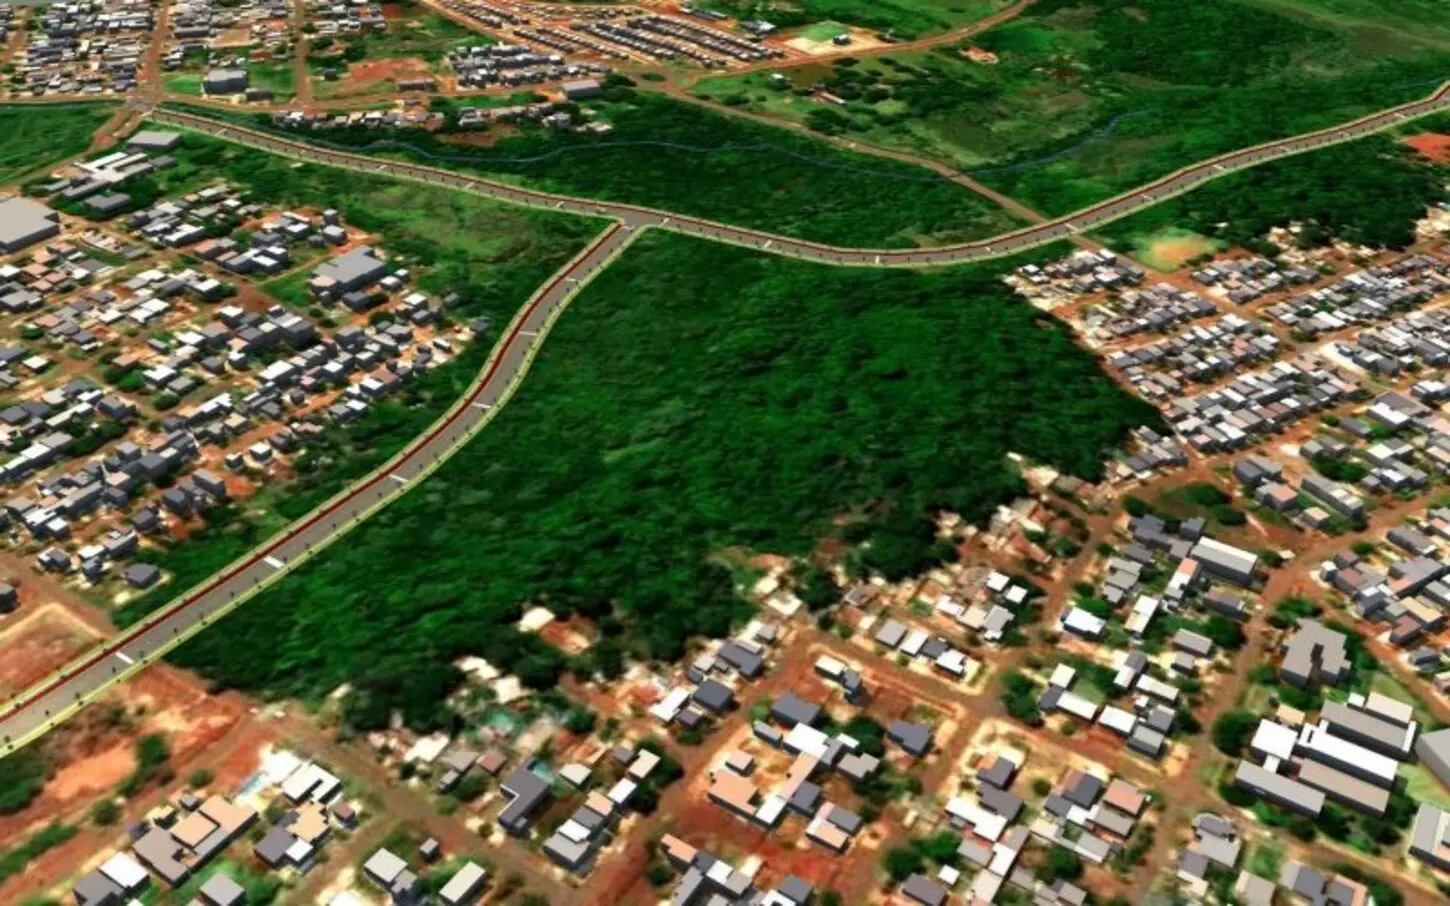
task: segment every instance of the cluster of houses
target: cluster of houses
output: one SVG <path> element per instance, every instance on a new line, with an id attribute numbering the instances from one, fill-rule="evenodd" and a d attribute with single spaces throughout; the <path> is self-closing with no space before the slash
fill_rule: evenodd
<path id="1" fill-rule="evenodd" d="M 741 685 L 755 680 L 765 673 L 769 648 L 779 640 L 779 628 L 775 625 L 756 620 L 750 622 L 735 638 L 716 643 L 694 660 L 686 673 L 686 682 L 672 686 L 649 709 L 649 714 L 663 725 L 695 730 L 704 727 L 708 716 L 723 716 L 737 706 L 737 692 Z"/>
<path id="2" fill-rule="evenodd" d="M 72 895 L 77 906 L 116 906 L 154 899 L 153 876 L 172 889 L 190 884 L 196 887 L 194 906 L 246 906 L 245 891 L 221 857 L 246 836 L 259 871 L 304 873 L 323 860 L 322 852 L 336 830 L 355 829 L 361 818 L 356 808 L 345 798 L 343 782 L 320 764 L 302 759 L 285 749 L 266 752 L 262 767 L 237 799 L 191 792 L 179 792 L 127 830 L 127 849 L 114 853 L 74 883 Z M 270 803 L 282 805 L 271 828 L 259 827 L 258 812 L 242 802 L 276 791 Z M 462 906 L 473 901 L 465 898 L 457 901 Z"/>
<path id="3" fill-rule="evenodd" d="M 387 848 L 380 848 L 371 854 L 363 865 L 362 874 L 365 879 L 384 894 L 391 906 L 422 906 L 431 900 L 419 876 L 406 859 Z M 465 861 L 436 891 L 436 901 L 443 906 L 471 906 L 482 898 L 487 881 L 487 871 L 473 861 Z M 428 839 L 419 846 L 416 862 L 421 865 L 438 861 L 441 857 L 441 848 L 436 840 Z"/>
<path id="4" fill-rule="evenodd" d="M 559 80 L 586 80 L 610 74 L 611 68 L 604 64 L 589 62 L 567 62 L 561 54 L 538 52 L 527 44 L 510 44 L 471 45 L 449 52 L 447 62 L 460 88 L 484 88 L 496 85 L 515 86 L 530 85 Z M 597 82 L 591 92 L 582 86 L 564 94 L 572 101 L 598 94 Z"/>
<path id="5" fill-rule="evenodd" d="M 957 850 L 960 866 L 942 866 L 934 877 L 919 873 L 906 879 L 898 890 L 903 897 L 922 906 L 944 906 L 961 880 L 963 867 L 979 868 L 964 893 L 967 903 L 995 903 L 1005 887 L 1025 893 L 1041 906 L 1082 906 L 1088 892 L 1067 880 L 1040 881 L 1019 857 L 1033 837 L 1050 846 L 1062 846 L 1094 864 L 1101 864 L 1118 852 L 1136 829 L 1150 802 L 1146 793 L 1121 778 L 1106 780 L 1084 770 L 1070 769 L 1051 790 L 1040 812 L 1026 825 L 1018 820 L 1028 818 L 1023 799 L 1009 790 L 1024 766 L 1026 756 L 1020 751 L 1006 748 L 989 753 L 979 760 L 974 777 L 974 789 L 950 798 L 943 807 L 949 825 L 963 835 Z"/>
<path id="6" fill-rule="evenodd" d="M 267 47 L 284 42 L 288 36 L 288 22 L 291 14 L 288 0 L 246 0 L 222 2 L 215 0 L 172 0 L 170 13 L 171 41 L 162 60 L 163 69 L 170 71 L 182 68 L 188 56 L 207 56 L 212 49 L 235 48 L 243 45 Z"/>
<path id="7" fill-rule="evenodd" d="M 1191 279 L 1204 286 L 1213 288 L 1234 304 L 1247 304 L 1267 294 L 1283 291 L 1291 287 L 1309 285 L 1320 279 L 1321 275 L 1317 269 L 1301 264 L 1292 265 L 1281 268 L 1278 263 L 1262 257 L 1223 259 L 1210 262 L 1191 274 Z"/>
<path id="8" fill-rule="evenodd" d="M 315 35 L 320 39 L 382 31 L 387 28 L 387 21 L 380 4 L 365 2 L 335 2 L 331 0 L 309 0 L 309 19 L 315 27 Z"/>
<path id="9" fill-rule="evenodd" d="M 609 840 L 609 831 L 621 821 L 627 807 L 639 788 L 661 764 L 661 757 L 650 749 L 622 743 L 609 750 L 607 757 L 613 768 L 624 773 L 606 789 L 592 789 L 594 770 L 588 763 L 572 762 L 560 768 L 556 775 L 570 786 L 587 794 L 585 799 L 542 845 L 542 850 L 555 864 L 575 874 L 583 874 L 591 866 L 598 851 Z"/>
<path id="10" fill-rule="evenodd" d="M 1064 259 L 1041 266 L 1030 264 L 1017 269 L 1009 283 L 1021 289 L 1030 296 L 1061 299 L 1071 295 L 1082 295 L 1140 285 L 1147 273 L 1131 260 L 1121 259 L 1112 251 L 1103 249 L 1094 251 L 1079 251 Z"/>
<path id="11" fill-rule="evenodd" d="M 1420 305 L 1436 294 L 1450 290 L 1450 276 L 1445 263 L 1429 255 L 1414 254 L 1391 264 L 1373 267 L 1347 275 L 1325 286 L 1267 306 L 1262 313 L 1283 325 L 1308 336 L 1316 336 L 1388 318 L 1395 312 Z"/>
<path id="12" fill-rule="evenodd" d="M 950 621 L 953 626 L 969 630 L 985 642 L 1000 642 L 1032 595 L 1028 586 L 997 570 L 989 570 L 978 585 L 964 587 L 962 594 L 965 604 L 952 594 L 940 593 L 933 605 L 934 614 Z M 873 617 L 862 628 L 875 629 L 873 640 L 887 654 L 899 654 L 932 666 L 938 672 L 960 679 L 969 679 L 979 665 L 976 661 L 938 635 L 908 625 L 894 617 L 886 617 L 878 627 Z"/>
<path id="13" fill-rule="evenodd" d="M 670 898 L 670 906 L 786 906 L 809 906 L 815 900 L 815 891 L 811 884 L 798 876 L 788 875 L 772 888 L 761 890 L 754 881 L 759 865 L 739 870 L 705 850 L 692 846 L 674 835 L 667 834 L 660 840 L 659 849 L 669 864 L 682 874 Z"/>
<path id="14" fill-rule="evenodd" d="M 1406 660 L 1419 671 L 1437 670 L 1441 657 L 1427 642 L 1445 626 L 1445 610 L 1450 607 L 1450 563 L 1446 563 L 1440 544 L 1450 538 L 1450 510 L 1436 507 L 1385 532 L 1385 543 L 1378 551 L 1364 555 L 1346 549 L 1320 565 L 1318 579 L 1348 598 L 1357 617 L 1385 628 L 1388 642 L 1407 651 Z M 1444 692 L 1449 677 L 1436 683 Z"/>
<path id="15" fill-rule="evenodd" d="M 753 739 L 793 756 L 789 766 L 779 778 L 759 765 L 756 756 L 745 748 L 728 751 L 710 771 L 709 799 L 731 813 L 768 831 L 775 831 L 788 813 L 799 815 L 806 822 L 805 837 L 837 854 L 845 851 L 863 826 L 863 819 L 853 810 L 829 800 L 820 779 L 823 774 L 836 773 L 852 782 L 865 780 L 881 769 L 880 759 L 863 751 L 855 738 L 843 733 L 831 736 L 817 728 L 826 715 L 823 707 L 787 692 L 770 703 L 770 722 L 760 721 L 753 726 Z M 929 730 L 923 739 L 913 739 L 925 728 L 899 721 L 888 731 L 888 738 L 929 746 Z M 761 780 L 767 780 L 767 789 L 762 790 Z"/>
<path id="16" fill-rule="evenodd" d="M 1282 345 L 1277 337 L 1261 324 L 1231 313 L 1207 323 L 1195 325 L 1177 335 L 1108 354 L 1107 360 L 1140 396 L 1161 405 L 1183 395 L 1191 383 L 1209 383 L 1249 365 L 1277 358 Z"/>
<path id="17" fill-rule="evenodd" d="M 129 829 L 130 852 L 117 852 L 100 867 L 81 877 L 72 890 L 77 906 L 117 906 L 145 892 L 153 874 L 172 888 L 182 885 L 203 869 L 259 820 L 256 812 L 216 794 L 202 800 L 189 793 L 181 795 L 177 806 L 162 807 Z M 215 895 L 207 894 L 207 900 L 215 906 L 241 906 L 245 902 L 235 881 L 223 874 L 214 874 L 207 883 Z"/>
<path id="18" fill-rule="evenodd" d="M 1261 370 L 1243 373 L 1227 384 L 1197 395 L 1175 398 L 1164 412 L 1177 434 L 1195 449 L 1205 453 L 1235 450 L 1248 446 L 1253 440 L 1282 430 L 1302 419 L 1348 400 L 1361 398 L 1365 391 L 1358 379 L 1324 359 L 1311 355 L 1302 355 L 1290 360 L 1277 362 Z"/>
<path id="19" fill-rule="evenodd" d="M 136 241 L 128 245 L 117 230 L 90 229 L 84 237 L 110 236 L 105 253 L 134 263 L 123 275 L 84 250 L 93 239 L 60 236 L 63 223 L 55 211 L 31 199 L 0 200 L 0 240 L 27 257 L 0 267 L 0 308 L 25 316 L 19 338 L 0 348 L 0 385 L 20 396 L 0 409 L 0 440 L 11 453 L 0 466 L 0 478 L 19 490 L 0 514 L 15 538 L 50 544 L 36 559 L 44 570 L 100 582 L 116 564 L 131 587 L 148 588 L 162 578 L 155 566 L 128 562 L 144 536 L 165 530 L 167 515 L 182 522 L 231 498 L 226 472 L 262 474 L 331 425 L 356 420 L 418 373 L 450 359 L 465 332 L 450 338 L 432 329 L 451 297 L 441 301 L 409 287 L 410 275 L 372 246 L 359 245 L 334 210 L 317 215 L 268 211 L 223 182 L 178 198 L 161 200 L 118 221 Z M 217 275 L 260 280 L 296 266 L 297 259 L 318 259 L 306 288 L 315 305 L 360 322 L 324 332 L 313 319 L 283 306 L 224 305 L 195 317 L 237 292 Z M 174 133 L 142 132 L 125 149 L 82 164 L 50 188 L 90 199 L 155 164 L 180 138 Z M 32 344 L 36 339 L 64 346 L 74 359 L 91 356 L 117 340 L 127 346 L 103 362 L 108 389 L 82 377 L 47 386 L 46 377 L 61 370 Z M 152 249 L 185 252 L 190 266 L 141 267 Z M 102 532 L 79 531 L 81 522 L 102 519 Z M 270 426 L 264 437 L 238 441 L 260 426 Z M 148 407 L 159 417 L 143 429 Z M 470 335 L 487 328 L 482 321 L 469 326 Z"/>
<path id="20" fill-rule="evenodd" d="M 46 4 L 30 21 L 35 23 L 17 59 L 9 82 L 15 91 L 34 95 L 122 93 L 134 88 L 142 55 L 146 49 L 154 23 L 154 8 L 148 0 L 74 0 L 70 2 Z"/>
<path id="21" fill-rule="evenodd" d="M 628 27 L 657 35 L 658 40 L 705 65 L 719 65 L 722 61 L 709 55 L 713 53 L 745 63 L 752 63 L 784 56 L 783 50 L 745 40 L 726 32 L 683 19 L 659 15 L 635 16 L 627 20 Z"/>
<path id="22" fill-rule="evenodd" d="M 1183 890 L 1199 901 L 1206 901 L 1212 888 L 1209 875 L 1215 871 L 1228 873 L 1237 872 L 1230 893 L 1242 906 L 1271 906 L 1283 902 L 1307 902 L 1316 906 L 1369 906 L 1373 901 L 1365 884 L 1341 875 L 1328 874 L 1296 860 L 1289 860 L 1284 863 L 1277 878 L 1267 878 L 1248 869 L 1237 869 L 1245 845 L 1231 821 L 1219 815 L 1205 812 L 1195 816 L 1192 822 L 1193 839 L 1179 855 L 1175 869 Z"/>
<path id="23" fill-rule="evenodd" d="M 1216 614 L 1237 621 L 1247 620 L 1248 606 L 1243 597 L 1228 587 L 1249 588 L 1254 584 L 1259 555 L 1206 536 L 1202 518 L 1186 519 L 1173 530 L 1158 516 L 1147 515 L 1130 519 L 1131 542 L 1107 562 L 1096 593 L 1111 609 L 1127 608 L 1122 627 L 1129 645 L 1127 651 L 1111 655 L 1115 673 L 1110 694 L 1132 694 L 1130 709 L 1100 702 L 1073 691 L 1078 671 L 1066 663 L 1057 664 L 1037 705 L 1043 714 L 1063 713 L 1085 723 L 1099 723 L 1120 737 L 1128 749 L 1150 758 L 1160 758 L 1166 747 L 1180 693 L 1179 688 L 1162 677 L 1196 678 L 1217 654 L 1214 642 L 1202 633 L 1180 626 L 1168 639 L 1167 649 L 1150 657 L 1142 644 L 1153 621 L 1167 614 Z M 1110 657 L 1102 647 L 1110 625 L 1108 618 L 1076 602 L 1063 610 L 1057 629 L 1072 638 L 1098 646 L 1094 656 Z M 1149 569 L 1168 573 L 1161 591 L 1147 594 L 1143 582 Z"/>

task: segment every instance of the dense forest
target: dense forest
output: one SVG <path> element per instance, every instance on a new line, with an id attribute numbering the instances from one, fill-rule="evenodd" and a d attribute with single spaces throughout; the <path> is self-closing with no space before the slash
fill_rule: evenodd
<path id="1" fill-rule="evenodd" d="M 459 678 L 449 663 L 463 653 L 478 654 L 545 687 L 567 666 L 614 673 L 626 656 L 677 658 L 692 635 L 724 633 L 744 612 L 736 589 L 744 554 L 761 551 L 803 555 L 832 535 L 858 547 L 852 567 L 900 577 L 952 555 L 936 542 L 929 517 L 942 509 L 981 519 L 1022 488 L 1005 455 L 1014 451 L 1091 478 L 1099 474 L 1103 455 L 1154 412 L 1113 385 L 1063 326 L 1022 303 L 997 279 L 1009 264 L 925 272 L 829 268 L 652 232 L 585 290 L 558 324 L 519 393 L 492 425 L 418 488 L 179 651 L 176 659 L 225 685 L 312 698 L 352 681 L 365 723 L 399 706 L 417 726 L 445 719 L 437 703 Z M 582 660 L 568 666 L 554 649 L 512 630 L 524 607 L 535 603 L 599 620 L 604 636 Z"/>
<path id="2" fill-rule="evenodd" d="M 1446 172 L 1390 136 L 1376 136 L 1259 166 L 1221 178 L 1182 196 L 1157 205 L 1103 228 L 1100 233 L 1114 246 L 1129 247 L 1133 240 L 1170 228 L 1190 229 L 1233 245 L 1257 245 L 1269 229 L 1298 221 L 1306 226 L 1300 240 L 1309 245 L 1335 237 L 1375 247 L 1405 247 L 1414 240 L 1414 224 L 1432 204 L 1450 199 L 1445 187 Z"/>
<path id="3" fill-rule="evenodd" d="M 691 104 L 613 84 L 600 108 L 600 118 L 613 126 L 612 134 L 563 133 L 527 122 L 481 149 L 450 141 L 454 137 L 413 129 L 386 132 L 360 127 L 305 132 L 271 126 L 270 116 L 241 117 L 250 127 L 274 130 L 293 138 L 364 152 L 400 155 L 417 162 L 493 177 L 511 177 L 530 187 L 604 200 L 640 204 L 825 243 L 854 246 L 911 247 L 991 236 L 1022 225 L 994 203 L 923 168 L 838 149 L 820 140 L 718 114 Z M 180 106 L 215 120 L 227 114 Z"/>

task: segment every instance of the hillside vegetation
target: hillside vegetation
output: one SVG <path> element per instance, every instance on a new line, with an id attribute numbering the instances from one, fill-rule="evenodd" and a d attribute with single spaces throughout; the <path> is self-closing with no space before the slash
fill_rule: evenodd
<path id="1" fill-rule="evenodd" d="M 296 131 L 276 129 L 287 137 L 377 154 L 388 154 L 454 170 L 505 179 L 548 191 L 653 207 L 830 244 L 893 247 L 943 244 L 994 235 L 1022 224 L 993 203 L 926 169 L 840 149 L 812 138 L 714 113 L 689 103 L 614 85 L 597 108 L 600 118 L 614 125 L 612 134 L 562 133 L 529 123 L 498 137 L 487 147 L 474 147 L 416 129 L 388 133 L 365 128 Z M 272 129 L 268 114 L 241 118 L 253 128 Z M 214 119 L 227 117 L 215 110 L 192 111 Z"/>
<path id="2" fill-rule="evenodd" d="M 837 62 L 824 75 L 818 65 L 790 71 L 783 86 L 760 74 L 707 78 L 694 89 L 701 97 L 938 159 L 968 172 L 1046 214 L 1069 212 L 1219 153 L 1337 123 L 1427 95 L 1450 75 L 1450 5 L 1401 0 L 1387 17 L 1370 0 L 1217 0 L 1211 3 L 1183 3 L 1178 0 L 1038 0 L 1017 18 L 972 39 L 972 45 L 997 55 L 995 64 L 967 60 L 962 46 Z M 847 103 L 840 107 L 809 96 L 817 84 Z"/>
<path id="3" fill-rule="evenodd" d="M 899 578 L 952 555 L 935 540 L 930 515 L 945 508 L 979 521 L 1022 488 L 1005 457 L 1015 451 L 1090 478 L 1098 475 L 1103 454 L 1154 412 L 1113 385 L 1063 327 L 1017 299 L 997 278 L 1007 265 L 919 272 L 826 268 L 662 233 L 648 233 L 585 290 L 559 322 L 517 395 L 491 426 L 418 488 L 179 651 L 177 661 L 228 684 L 276 695 L 321 696 L 345 681 L 359 689 L 351 716 L 367 726 L 399 706 L 416 725 L 444 719 L 436 704 L 458 679 L 449 662 L 466 653 L 480 655 L 537 686 L 550 686 L 564 663 L 557 651 L 510 628 L 534 602 L 600 620 L 604 636 L 576 667 L 613 673 L 625 655 L 677 659 L 693 634 L 723 634 L 744 612 L 735 588 L 745 556 L 756 551 L 806 555 L 827 537 L 865 546 L 852 565 Z"/>

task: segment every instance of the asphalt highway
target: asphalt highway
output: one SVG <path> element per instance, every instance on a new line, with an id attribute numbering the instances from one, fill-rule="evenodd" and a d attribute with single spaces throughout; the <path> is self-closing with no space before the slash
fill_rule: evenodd
<path id="1" fill-rule="evenodd" d="M 634 228 L 654 228 L 751 247 L 763 252 L 828 264 L 856 266 L 934 266 L 985 260 L 1071 237 L 1189 191 L 1228 173 L 1363 137 L 1433 113 L 1450 110 L 1449 81 L 1426 98 L 1325 129 L 1229 153 L 1184 168 L 1168 176 L 1072 214 L 990 238 L 962 244 L 924 249 L 880 249 L 835 247 L 628 204 L 589 200 L 537 191 L 433 167 L 332 150 L 254 130 L 171 110 L 155 110 L 149 115 L 155 122 L 191 129 L 300 160 L 425 182 L 530 207 L 613 218 Z"/>
<path id="2" fill-rule="evenodd" d="M 508 326 L 481 375 L 466 394 L 421 437 L 390 462 L 213 578 L 143 621 L 128 628 L 57 675 L 8 703 L 0 716 L 0 756 L 28 742 L 65 719 L 102 691 L 152 662 L 277 579 L 376 510 L 407 491 L 480 430 L 521 381 L 548 330 L 569 300 L 635 236 L 633 228 L 613 223 L 535 295 Z"/>
<path id="3" fill-rule="evenodd" d="M 388 464 L 216 576 L 7 703 L 0 711 L 0 756 L 36 738 L 115 683 L 140 670 L 277 579 L 426 476 L 486 424 L 522 379 L 546 332 L 572 296 L 642 229 L 657 228 L 815 262 L 854 266 L 934 266 L 990 259 L 1072 236 L 1183 193 L 1227 173 L 1378 132 L 1414 118 L 1450 109 L 1450 82 L 1425 99 L 1322 130 L 1230 153 L 1192 166 L 1082 211 L 992 238 L 954 246 L 906 250 L 838 248 L 641 207 L 554 195 L 429 167 L 334 151 L 176 111 L 152 110 L 148 116 L 157 123 L 190 129 L 301 160 L 424 182 L 531 207 L 616 219 L 615 223 L 532 298 L 506 330 L 486 368 L 465 396 L 423 435 Z"/>

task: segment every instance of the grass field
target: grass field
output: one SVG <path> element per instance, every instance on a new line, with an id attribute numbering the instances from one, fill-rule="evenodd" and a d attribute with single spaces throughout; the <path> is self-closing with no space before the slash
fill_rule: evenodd
<path id="1" fill-rule="evenodd" d="M 743 614 L 730 564 L 757 550 L 804 555 L 829 535 L 862 546 L 850 562 L 898 577 L 946 557 L 927 515 L 941 507 L 981 520 L 1022 485 L 1004 457 L 1011 450 L 1090 477 L 1131 426 L 1154 416 L 1148 406 L 1123 394 L 1073 342 L 1069 331 L 1013 296 L 997 278 L 1010 264 L 926 272 L 831 268 L 662 233 L 648 233 L 582 293 L 555 328 L 526 381 L 498 420 L 415 490 L 180 651 L 177 660 L 221 681 L 273 694 L 321 695 L 347 680 L 367 693 L 373 718 L 395 705 L 427 724 L 456 676 L 447 665 L 463 652 L 478 654 L 540 686 L 553 684 L 560 656 L 511 630 L 531 601 L 601 619 L 604 636 L 584 663 L 615 672 L 624 652 L 673 659 L 695 633 L 722 634 Z"/>
<path id="2" fill-rule="evenodd" d="M 833 20 L 868 29 L 900 39 L 909 39 L 959 28 L 980 20 L 1011 5 L 1011 0 L 708 0 L 700 5 L 728 12 L 742 19 L 764 19 L 782 27 L 797 27 Z M 828 41 L 834 33 L 824 36 Z"/>
<path id="3" fill-rule="evenodd" d="M 707 111 L 691 104 L 629 89 L 610 88 L 598 111 L 615 129 L 609 136 L 567 133 L 527 126 L 483 149 L 447 144 L 437 136 L 413 129 L 390 136 L 407 147 L 377 143 L 391 137 L 372 129 L 284 132 L 295 139 L 345 145 L 359 150 L 408 156 L 423 162 L 574 195 L 653 206 L 823 242 L 852 245 L 902 247 L 940 244 L 993 235 L 1020 225 L 1018 220 L 987 200 L 922 168 L 838 149 L 817 140 Z M 261 130 L 274 129 L 269 120 L 239 113 L 229 116 Z M 229 117 L 225 112 L 198 111 L 212 119 Z"/>
<path id="4" fill-rule="evenodd" d="M 0 106 L 0 186 L 20 181 L 26 177 L 42 172 L 47 166 L 87 150 L 95 132 L 115 111 L 115 105 L 100 103 L 78 103 L 35 106 Z"/>
<path id="5" fill-rule="evenodd" d="M 998 55 L 996 64 L 969 62 L 956 47 L 799 68 L 783 88 L 756 74 L 702 80 L 694 89 L 700 96 L 949 163 L 1047 214 L 1063 214 L 1217 153 L 1339 122 L 1427 94 L 1450 73 L 1450 5 L 1407 0 L 1392 5 L 1397 15 L 1381 16 L 1373 0 L 1236 0 L 1191 4 L 1163 0 L 1040 0 L 1020 17 L 974 38 L 973 43 Z M 843 109 L 807 96 L 817 83 L 848 102 Z"/>

